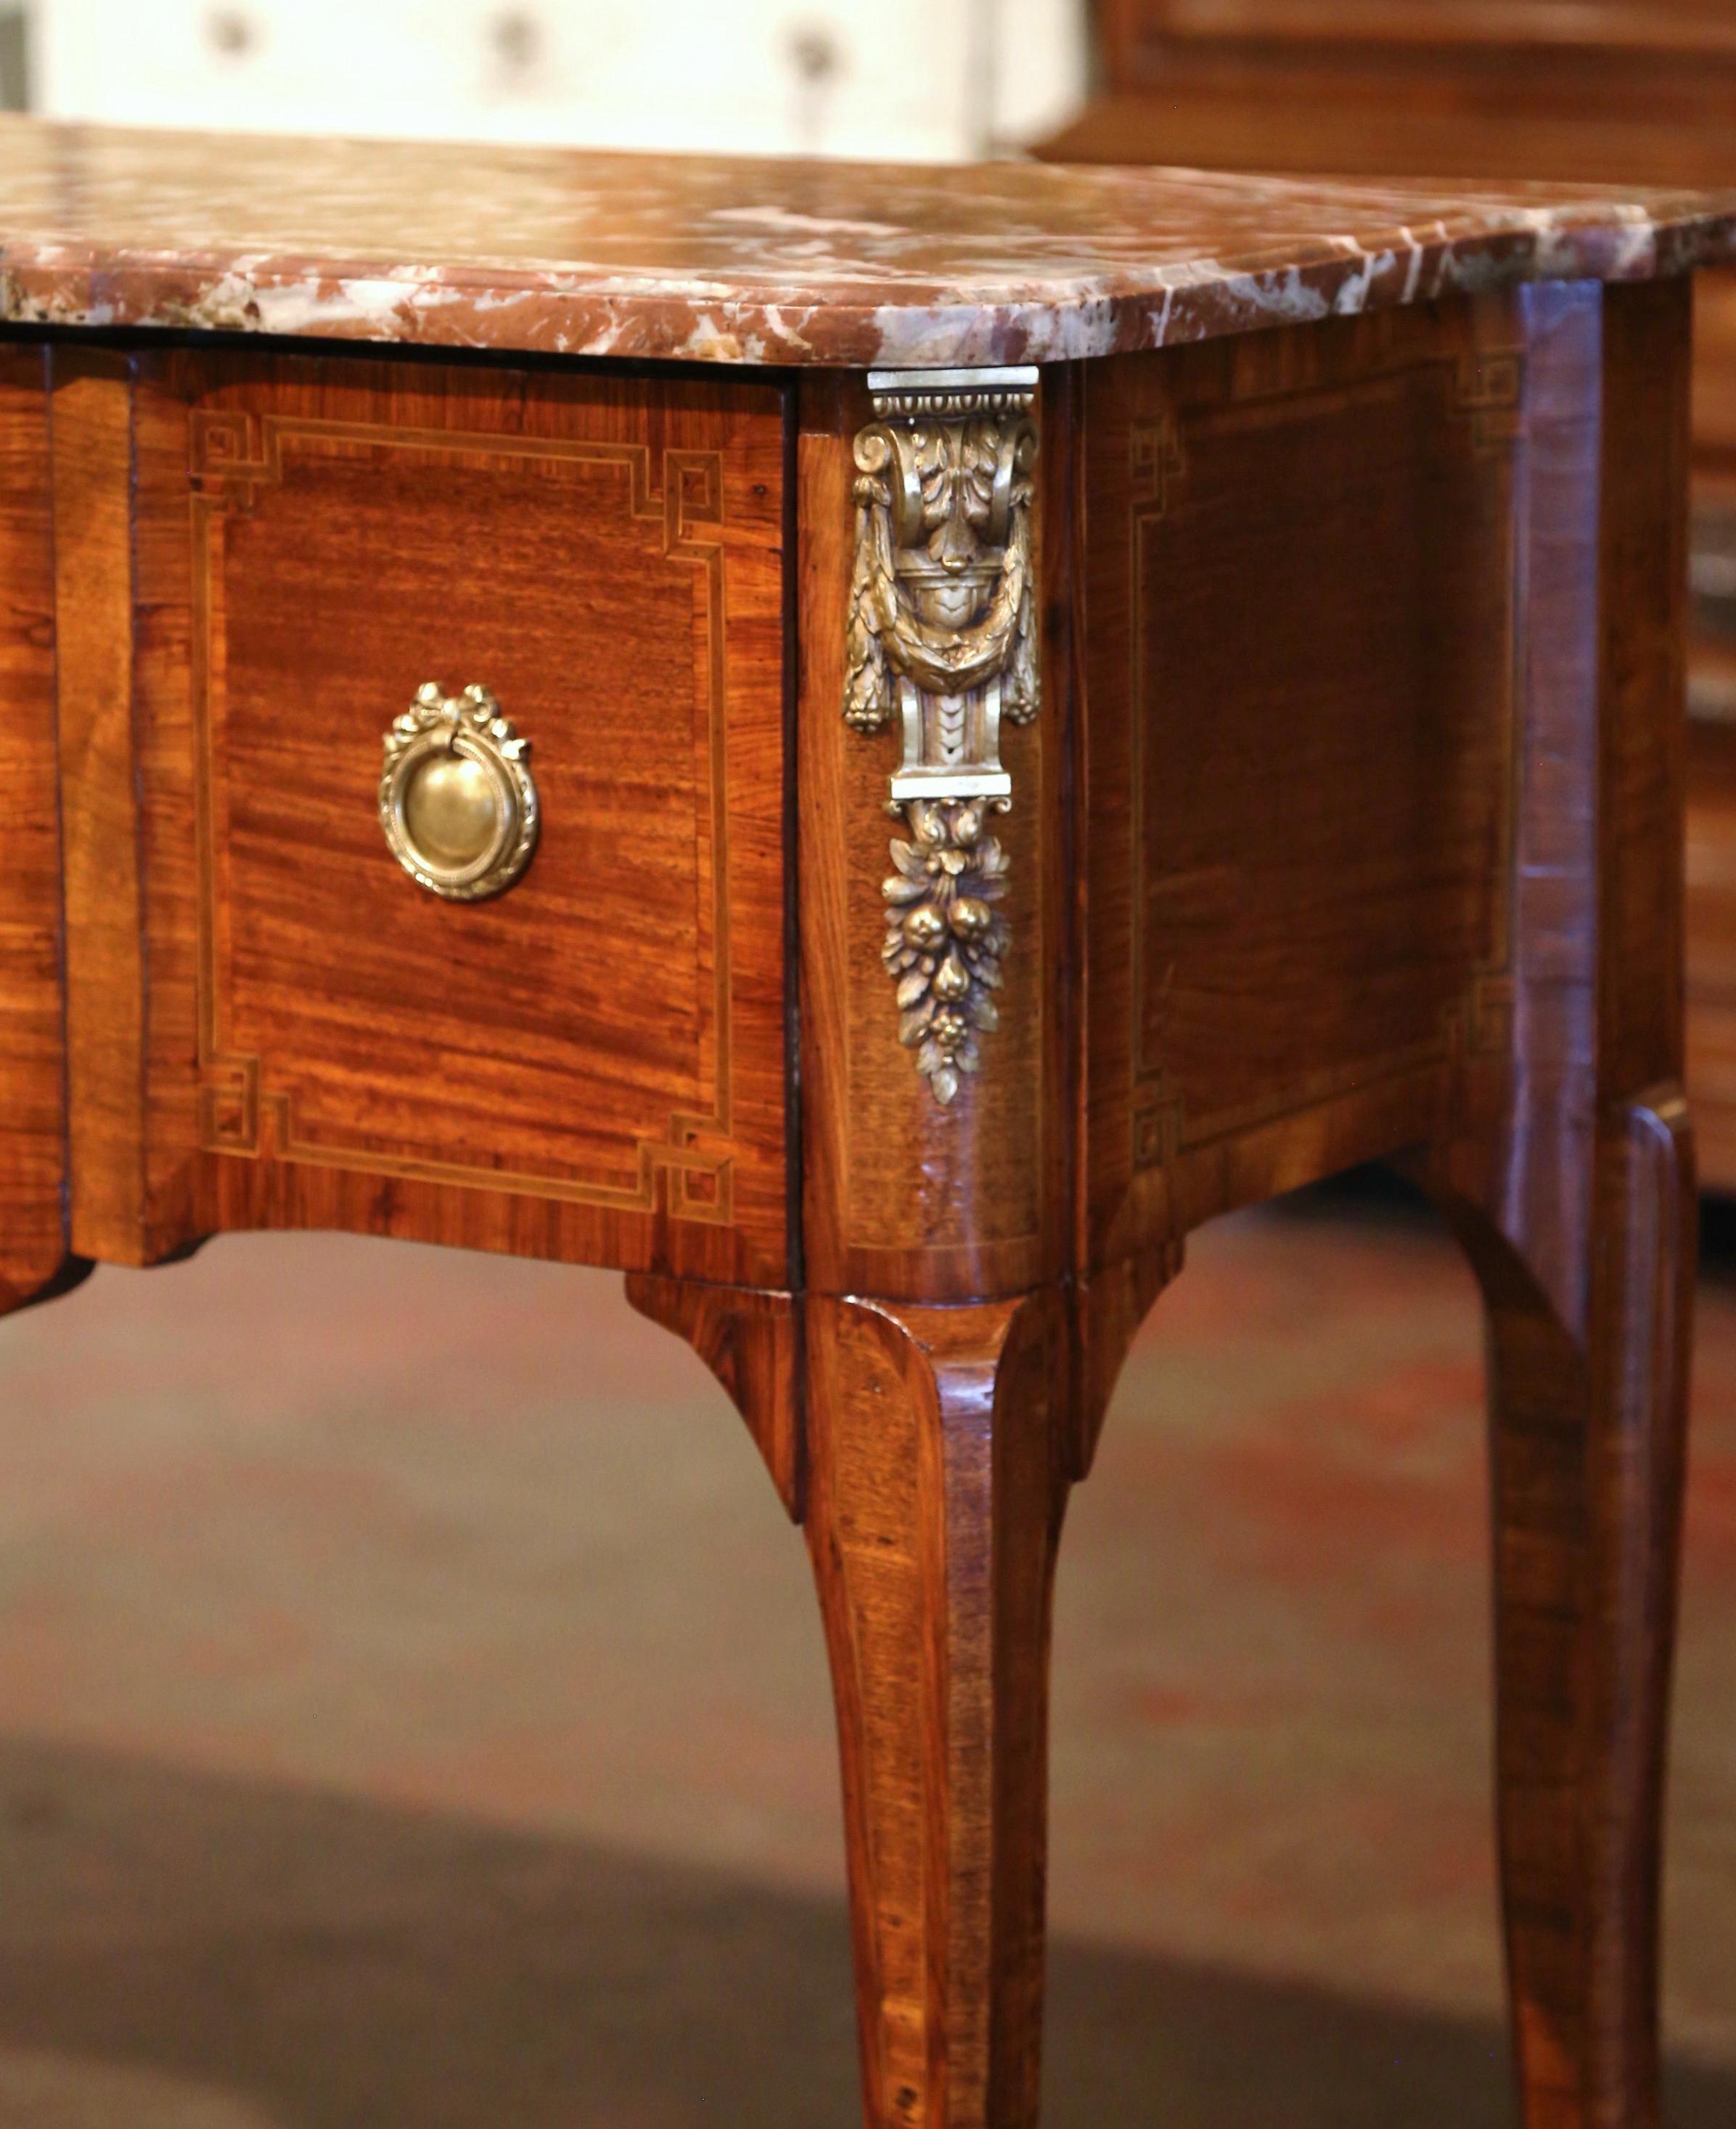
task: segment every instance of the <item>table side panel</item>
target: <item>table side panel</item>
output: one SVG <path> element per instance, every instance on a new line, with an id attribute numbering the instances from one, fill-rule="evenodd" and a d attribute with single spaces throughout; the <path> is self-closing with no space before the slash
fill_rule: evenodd
<path id="1" fill-rule="evenodd" d="M 137 726 L 150 961 L 148 1107 L 152 1230 L 187 1235 L 252 1226 L 328 1226 L 770 1286 L 786 1265 L 782 867 L 782 398 L 772 386 L 203 353 L 136 358 Z M 529 743 L 543 814 L 538 850 L 522 879 L 494 901 L 447 903 L 414 884 L 386 849 L 374 797 L 386 728 L 425 680 L 488 685 Z"/>
<path id="2" fill-rule="evenodd" d="M 1517 766 L 1515 465 L 1524 422 L 1525 330 L 1515 301 L 1499 296 L 1095 366 L 1089 371 L 1085 482 L 1092 524 L 1087 593 L 1090 1071 L 1088 1259 L 1099 1265 L 1173 1239 L 1204 1218 L 1424 1137 L 1462 1059 L 1504 1050 L 1511 1014 L 1508 895 Z"/>

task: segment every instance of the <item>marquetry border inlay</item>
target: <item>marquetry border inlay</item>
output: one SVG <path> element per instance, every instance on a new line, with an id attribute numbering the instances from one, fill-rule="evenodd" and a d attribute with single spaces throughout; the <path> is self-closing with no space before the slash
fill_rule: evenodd
<path id="1" fill-rule="evenodd" d="M 1268 424 L 1285 410 L 1363 397 L 1373 388 L 1413 382 L 1419 374 L 1442 373 L 1444 410 L 1464 423 L 1473 455 L 1514 464 L 1524 427 L 1525 357 L 1520 350 L 1493 347 L 1392 364 L 1356 379 L 1190 405 L 1132 422 L 1128 444 L 1131 471 L 1129 680 L 1131 820 L 1134 870 L 1132 948 L 1132 1157 L 1135 1170 L 1165 1166 L 1177 1156 L 1280 1117 L 1304 1114 L 1354 1090 L 1448 1063 L 1457 1055 L 1501 1053 L 1508 1045 L 1514 988 L 1511 962 L 1512 876 L 1522 764 L 1520 642 L 1515 608 L 1514 510 L 1505 512 L 1505 693 L 1501 709 L 1509 772 L 1502 789 L 1500 884 L 1491 914 L 1493 946 L 1458 998 L 1443 1007 L 1438 1030 L 1425 1041 L 1383 1055 L 1371 1079 L 1366 1059 L 1349 1060 L 1257 1107 L 1194 1113 L 1161 1058 L 1147 1052 L 1152 963 L 1147 931 L 1151 884 L 1146 872 L 1147 736 L 1154 708 L 1148 698 L 1149 645 L 1142 588 L 1147 579 L 1146 535 L 1173 507 L 1187 479 L 1189 436 Z"/>
<path id="2" fill-rule="evenodd" d="M 279 1160 L 649 1214 L 664 1206 L 672 1217 L 713 1225 L 732 1220 L 732 1052 L 722 456 L 717 450 L 663 450 L 628 442 L 545 438 L 295 417 L 245 410 L 194 408 L 188 427 L 193 555 L 195 802 L 198 845 L 199 1144 L 207 1153 Z M 268 1084 L 262 1060 L 231 1042 L 227 1024 L 228 909 L 217 891 L 222 779 L 216 742 L 222 716 L 222 574 L 213 564 L 227 519 L 256 508 L 262 490 L 282 483 L 286 453 L 333 454 L 379 449 L 551 464 L 626 479 L 627 516 L 661 525 L 663 559 L 698 569 L 696 592 L 706 631 L 706 722 L 695 745 L 701 769 L 699 841 L 711 850 L 708 945 L 714 981 L 708 1103 L 670 1115 L 662 1137 L 641 1136 L 632 1147 L 637 1170 L 631 1184 L 388 1154 L 303 1125 L 298 1088 Z"/>

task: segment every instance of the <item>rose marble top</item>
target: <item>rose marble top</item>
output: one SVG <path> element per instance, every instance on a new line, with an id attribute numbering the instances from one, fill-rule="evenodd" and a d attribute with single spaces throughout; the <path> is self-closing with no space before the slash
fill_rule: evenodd
<path id="1" fill-rule="evenodd" d="M 1736 197 L 1581 187 L 1304 182 L 1178 170 L 1065 168 L 1028 163 L 909 166 L 118 131 L 0 118 L 0 320 L 67 326 L 194 327 L 566 354 L 746 363 L 918 365 L 1036 362 L 1090 356 L 1377 307 L 1527 278 L 1639 279 L 1736 256 Z"/>

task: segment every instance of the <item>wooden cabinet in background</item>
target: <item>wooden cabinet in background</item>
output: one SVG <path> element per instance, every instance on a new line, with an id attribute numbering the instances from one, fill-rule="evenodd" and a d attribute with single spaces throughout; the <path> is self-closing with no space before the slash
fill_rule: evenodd
<path id="1" fill-rule="evenodd" d="M 1133 162 L 1295 173 L 1576 179 L 1633 184 L 1736 185 L 1736 0 L 1593 0 L 1567 9 L 1543 0 L 1096 0 L 1101 94 L 1041 152 L 1058 160 Z M 1695 295 L 1691 708 L 1695 724 L 1689 779 L 1688 1084 L 1700 1128 L 1701 1178 L 1709 1188 L 1736 1192 L 1736 270 L 1702 275 Z"/>

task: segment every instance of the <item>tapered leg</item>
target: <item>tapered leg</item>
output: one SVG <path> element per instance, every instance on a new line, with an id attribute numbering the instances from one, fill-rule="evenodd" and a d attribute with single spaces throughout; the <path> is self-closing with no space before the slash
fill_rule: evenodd
<path id="1" fill-rule="evenodd" d="M 807 1523 L 833 1671 L 842 1757 L 860 2029 L 869 2129 L 1027 2129 L 1036 2121 L 1042 1988 L 1047 1674 L 1053 1564 L 1066 1488 L 1067 1358 L 1064 1306 L 1056 1293 L 1001 1303 L 933 1309 L 811 1301 L 806 1317 L 811 1454 Z"/>

